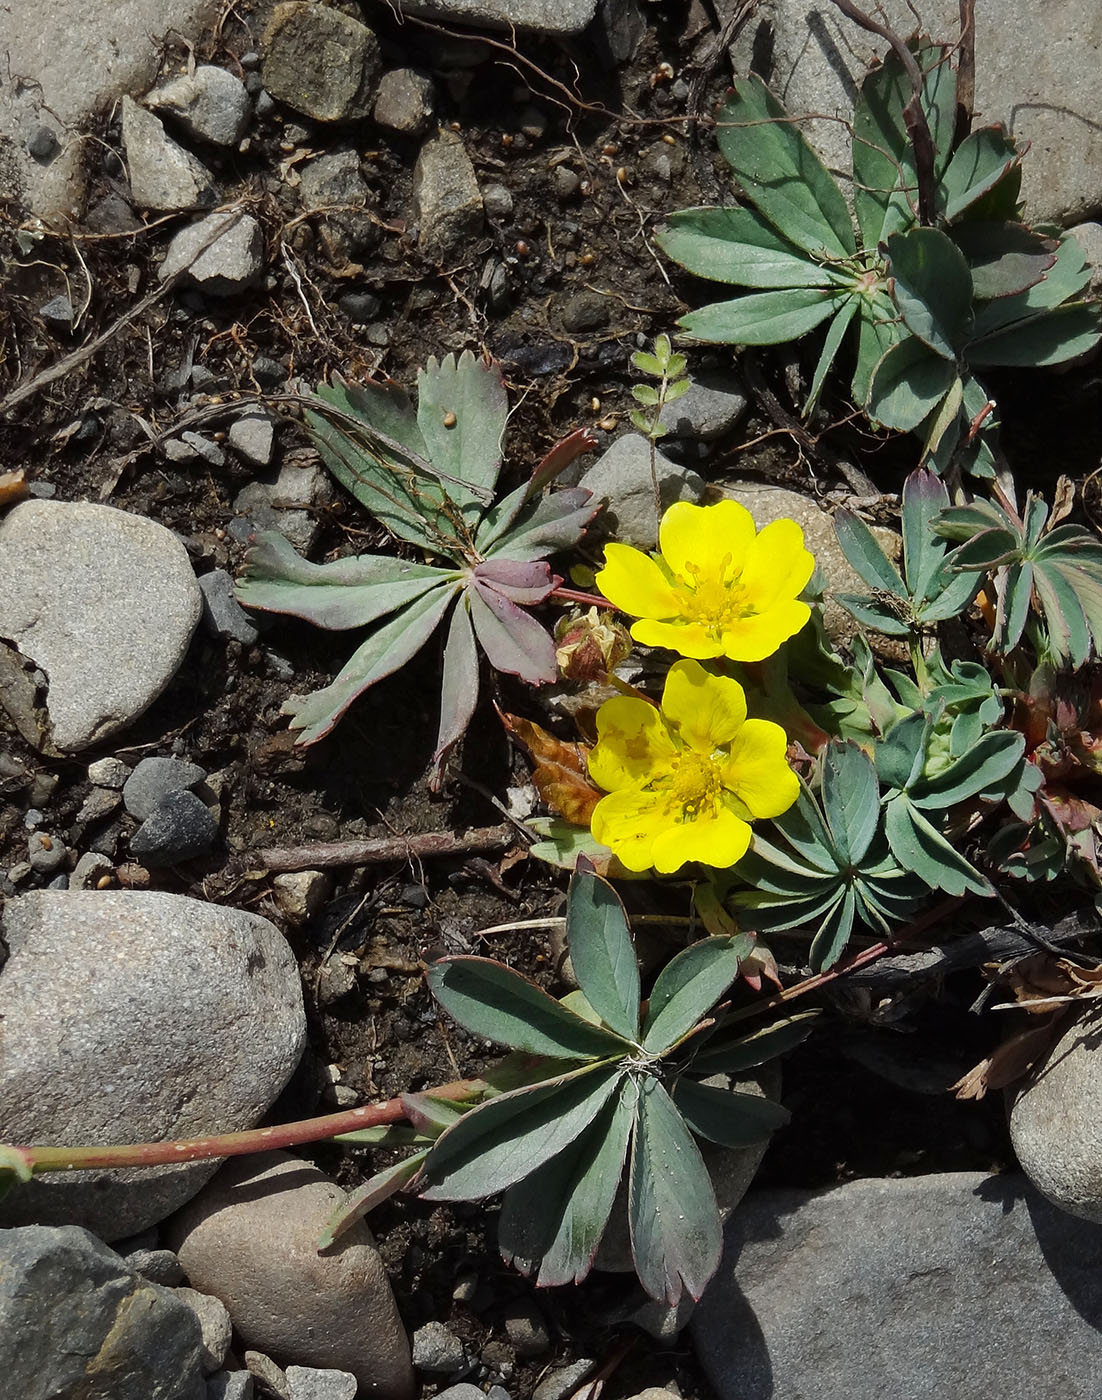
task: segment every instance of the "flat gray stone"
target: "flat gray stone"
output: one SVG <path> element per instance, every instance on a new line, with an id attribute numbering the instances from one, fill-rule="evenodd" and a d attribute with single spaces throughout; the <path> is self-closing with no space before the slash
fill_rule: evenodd
<path id="1" fill-rule="evenodd" d="M 133 200 L 137 206 L 157 211 L 175 212 L 213 201 L 213 178 L 201 161 L 180 146 L 168 136 L 160 119 L 140 106 L 127 96 L 122 100 L 122 133 Z"/>
<path id="2" fill-rule="evenodd" d="M 201 612 L 201 595 L 184 546 L 174 534 L 154 521 L 103 505 L 32 500 L 16 505 L 0 523 L 0 632 L 43 671 L 48 679 L 47 708 L 57 749 L 72 752 L 86 748 L 131 724 L 166 688 L 183 660 Z"/>
<path id="3" fill-rule="evenodd" d="M 212 296 L 233 295 L 247 289 L 259 277 L 264 265 L 264 239 L 259 223 L 250 215 L 230 211 L 209 215 L 179 231 L 170 242 L 164 259 L 158 271 L 159 280 L 164 281 L 180 272 L 185 272 L 187 281 Z"/>
<path id="4" fill-rule="evenodd" d="M 146 90 L 155 77 L 163 51 L 158 39 L 173 30 L 189 38 L 196 37 L 202 24 L 218 10 L 213 0 L 85 0 L 76 19 L 69 0 L 40 0 L 36 3 L 12 3 L 2 13 L 4 69 L 21 80 L 0 83 L 0 182 L 7 192 L 26 201 L 31 212 L 50 222 L 78 218 L 83 200 L 83 160 L 87 146 L 81 135 L 87 118 L 123 92 Z M 51 158 L 36 157 L 27 143 L 37 137 L 35 149 L 42 149 L 41 131 L 48 131 L 58 152 Z"/>
<path id="5" fill-rule="evenodd" d="M 193 1312 L 169 1291 L 140 1277 L 116 1254 L 83 1228 L 36 1226 L 0 1231 L 0 1364 L 5 1395 L 24 1400 L 206 1400 L 207 1391 L 200 1363 L 200 1326 Z"/>
<path id="6" fill-rule="evenodd" d="M 1100 1018 L 1098 1014 L 1081 1017 L 1064 1032 L 1045 1059 L 1015 1091 L 1008 1093 L 1011 1137 L 1018 1160 L 1036 1188 L 1061 1209 L 1083 1219 L 1102 1223 L 1102 1124 L 1098 1112 L 1099 1096 L 1102 1092 L 1102 1056 L 1098 1050 Z"/>
<path id="7" fill-rule="evenodd" d="M 690 1329 L 697 1352 L 720 1400 L 948 1400 L 1096 1400 L 1102 1350 L 1102 1231 L 1056 1211 L 1019 1176 L 948 1173 L 914 1178 L 858 1180 L 823 1192 L 773 1191 L 750 1194 L 726 1226 L 724 1261 L 696 1310 Z"/>
<path id="8" fill-rule="evenodd" d="M 419 227 L 419 247 L 428 258 L 441 262 L 461 258 L 466 250 L 464 245 L 482 232 L 484 225 L 482 197 L 470 158 L 459 134 L 447 129 L 442 129 L 423 143 L 414 169 L 413 190 L 415 214 Z"/>
<path id="9" fill-rule="evenodd" d="M 252 1373 L 246 1371 L 218 1371 L 207 1379 L 207 1387 L 206 1400 L 254 1400 L 255 1392 Z"/>
<path id="10" fill-rule="evenodd" d="M 467 24 L 502 29 L 527 29 L 550 33 L 572 34 L 581 32 L 593 19 L 597 9 L 597 0 L 566 0 L 559 4 L 552 0 L 413 0 L 405 0 L 401 8 L 412 14 L 424 15 L 448 23 Z"/>
<path id="11" fill-rule="evenodd" d="M 337 1248 L 318 1254 L 316 1242 L 319 1231 L 346 1193 L 311 1164 L 281 1151 L 231 1159 L 212 1181 L 166 1226 L 167 1241 L 176 1249 L 193 1286 L 222 1299 L 244 1346 L 303 1366 L 352 1372 L 373 1400 L 408 1400 L 414 1386 L 409 1346 L 384 1269 L 367 1226 L 360 1220 L 344 1234 Z"/>
<path id="12" fill-rule="evenodd" d="M 274 8 L 263 41 L 263 84 L 269 95 L 316 120 L 335 122 L 352 121 L 369 115 L 380 67 L 379 43 L 372 29 L 337 9 L 306 0 L 285 0 Z"/>
<path id="13" fill-rule="evenodd" d="M 792 491 L 759 483 L 736 483 L 724 488 L 723 495 L 739 502 L 750 511 L 759 530 L 778 519 L 793 519 L 802 527 L 806 547 L 814 556 L 828 583 L 823 613 L 825 632 L 837 646 L 848 646 L 857 631 L 855 620 L 834 598 L 835 593 L 865 594 L 869 590 L 848 562 L 838 543 L 831 516 L 809 498 Z M 874 526 L 871 531 L 890 558 L 898 559 L 901 548 L 900 535 L 886 527 Z"/>
<path id="14" fill-rule="evenodd" d="M 166 794 L 130 840 L 130 851 L 133 857 L 147 867 L 175 865 L 204 855 L 212 848 L 219 835 L 218 821 L 208 806 L 194 792 L 183 790 Z"/>
<path id="15" fill-rule="evenodd" d="M 228 70 L 212 65 L 199 65 L 192 74 L 182 74 L 158 86 L 145 96 L 144 103 L 152 109 L 169 113 L 193 138 L 221 146 L 234 146 L 244 137 L 252 117 L 252 103 L 244 84 Z"/>
<path id="16" fill-rule="evenodd" d="M 698 439 L 707 443 L 723 436 L 734 428 L 746 410 L 749 401 L 731 372 L 703 371 L 691 378 L 690 389 L 677 400 L 665 406 L 659 420 L 671 437 Z"/>
<path id="17" fill-rule="evenodd" d="M 203 596 L 203 613 L 205 626 L 213 635 L 226 637 L 251 646 L 259 636 L 258 629 L 235 598 L 233 577 L 225 570 L 218 569 L 202 576 L 199 583 Z"/>
<path id="18" fill-rule="evenodd" d="M 277 929 L 260 916 L 159 891 L 31 892 L 7 902 L 2 925 L 12 953 L 0 976 L 0 1141 L 53 1144 L 163 1140 L 245 1129 L 258 1123 L 297 1066 L 305 1040 L 305 1019 L 298 970 L 293 954 Z M 81 1223 L 106 1239 L 123 1238 L 158 1222 L 192 1196 L 218 1167 L 215 1160 L 147 1168 L 45 1174 L 13 1189 L 0 1203 L 0 1224 Z"/>
<path id="19" fill-rule="evenodd" d="M 577 484 L 593 492 L 594 500 L 603 502 L 606 508 L 596 519 L 591 529 L 642 549 L 654 549 L 657 545 L 657 525 L 651 466 L 651 448 L 647 439 L 639 433 L 627 433 L 616 439 L 600 458 L 581 475 Z M 655 460 L 662 510 L 681 500 L 700 502 L 705 490 L 705 482 L 696 472 L 675 463 L 656 449 Z"/>
<path id="20" fill-rule="evenodd" d="M 1038 13 L 1033 0 L 976 0 L 976 127 L 1001 122 L 1017 141 L 1032 144 L 1023 163 L 1022 193 L 1027 220 L 1070 224 L 1087 217 L 1102 204 L 1102 36 L 1102 8 L 1091 0 L 1052 0 L 1044 6 L 1043 32 L 1037 28 Z M 830 115 L 851 119 L 853 92 L 872 59 L 882 56 L 888 45 L 860 29 L 824 0 L 765 0 L 740 34 L 732 55 L 735 73 L 748 72 L 756 55 L 772 52 L 769 78 L 790 112 L 826 114 L 800 126 L 831 167 L 850 170 L 849 131 Z M 926 0 L 920 7 L 924 27 L 935 37 L 955 43 L 959 35 L 958 0 Z M 881 12 L 903 37 L 917 27 L 905 0 L 883 0 Z"/>
<path id="21" fill-rule="evenodd" d="M 414 1331 L 412 1342 L 412 1363 L 417 1369 L 432 1374 L 448 1374 L 456 1372 L 463 1367 L 466 1357 L 462 1341 L 447 1327 L 439 1321 L 430 1321 Z"/>
<path id="22" fill-rule="evenodd" d="M 218 1299 L 186 1286 L 177 1286 L 172 1289 L 173 1294 L 194 1312 L 200 1323 L 202 1340 L 201 1353 L 201 1362 L 204 1372 L 209 1375 L 220 1370 L 229 1352 L 232 1332 L 232 1324 L 224 1304 Z"/>
<path id="23" fill-rule="evenodd" d="M 274 441 L 275 425 L 272 415 L 262 410 L 246 412 L 234 420 L 229 429 L 227 439 L 230 446 L 249 462 L 263 467 L 268 465 L 271 460 Z"/>

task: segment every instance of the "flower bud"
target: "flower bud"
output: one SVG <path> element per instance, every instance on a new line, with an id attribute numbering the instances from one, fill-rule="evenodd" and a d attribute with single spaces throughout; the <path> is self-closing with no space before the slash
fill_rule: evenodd
<path id="1" fill-rule="evenodd" d="M 628 630 L 606 613 L 593 606 L 586 613 L 574 612 L 563 617 L 555 627 L 556 659 L 563 679 L 588 682 L 602 678 L 630 654 L 632 647 Z"/>

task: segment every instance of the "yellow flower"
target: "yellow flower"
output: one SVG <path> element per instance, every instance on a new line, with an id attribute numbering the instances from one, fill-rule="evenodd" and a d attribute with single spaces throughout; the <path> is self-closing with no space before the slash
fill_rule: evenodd
<path id="1" fill-rule="evenodd" d="M 811 614 L 808 605 L 797 600 L 814 570 L 814 557 L 804 547 L 802 530 L 794 520 L 776 520 L 758 532 L 750 512 L 738 502 L 726 500 L 705 507 L 676 502 L 663 515 L 659 535 L 661 559 L 623 544 L 605 545 L 605 567 L 595 576 L 598 587 L 617 608 L 641 620 L 631 625 L 632 638 L 646 645 L 667 647 L 691 658 L 704 659 L 723 656 L 736 661 L 757 662 L 773 654 L 783 642 L 801 630 Z"/>
<path id="2" fill-rule="evenodd" d="M 675 662 L 668 672 L 660 710 L 641 698 L 615 697 L 601 706 L 597 715 L 598 742 L 589 756 L 590 777 L 607 793 L 592 811 L 591 826 L 595 839 L 611 849 L 626 869 L 639 872 L 652 868 L 663 874 L 674 873 L 690 860 L 725 869 L 741 858 L 750 843 L 750 819 L 777 816 L 789 808 L 799 794 L 798 780 L 786 761 L 787 738 L 781 726 L 762 719 L 747 719 L 745 693 L 735 680 L 710 674 L 694 660 Z"/>

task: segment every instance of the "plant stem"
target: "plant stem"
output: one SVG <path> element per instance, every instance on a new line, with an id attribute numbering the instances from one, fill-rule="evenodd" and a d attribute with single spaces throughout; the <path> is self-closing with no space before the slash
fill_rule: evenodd
<path id="1" fill-rule="evenodd" d="M 401 1098 L 394 1098 L 386 1102 L 299 1121 L 219 1135 L 174 1141 L 121 1145 L 45 1146 L 0 1146 L 0 1166 L 5 1156 L 16 1157 L 26 1167 L 36 1172 L 131 1166 L 151 1166 L 233 1156 L 305 1144 L 368 1128 L 396 1123 L 407 1117 Z M 431 1090 L 432 1096 L 461 1102 L 479 1096 L 486 1087 L 484 1080 L 459 1080 Z"/>
<path id="2" fill-rule="evenodd" d="M 599 607 L 608 610 L 614 610 L 614 605 L 601 596 L 582 591 L 569 588 L 558 587 L 551 591 L 550 597 L 557 598 L 578 603 L 583 605 Z"/>

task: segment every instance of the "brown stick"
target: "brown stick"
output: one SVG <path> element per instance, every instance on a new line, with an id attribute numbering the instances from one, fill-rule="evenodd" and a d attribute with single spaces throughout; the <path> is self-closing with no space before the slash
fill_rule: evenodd
<path id="1" fill-rule="evenodd" d="M 974 0 L 959 0 L 960 34 L 958 49 L 956 118 L 954 132 L 954 148 L 970 134 L 973 114 L 975 89 L 975 31 Z"/>
<path id="2" fill-rule="evenodd" d="M 475 828 L 462 832 L 439 832 L 372 838 L 360 841 L 325 842 L 294 847 L 262 848 L 246 854 L 243 859 L 247 863 L 262 866 L 271 872 L 288 872 L 335 866 L 377 864 L 430 857 L 443 857 L 505 849 L 517 838 L 512 825 L 503 824 L 498 826 Z"/>

